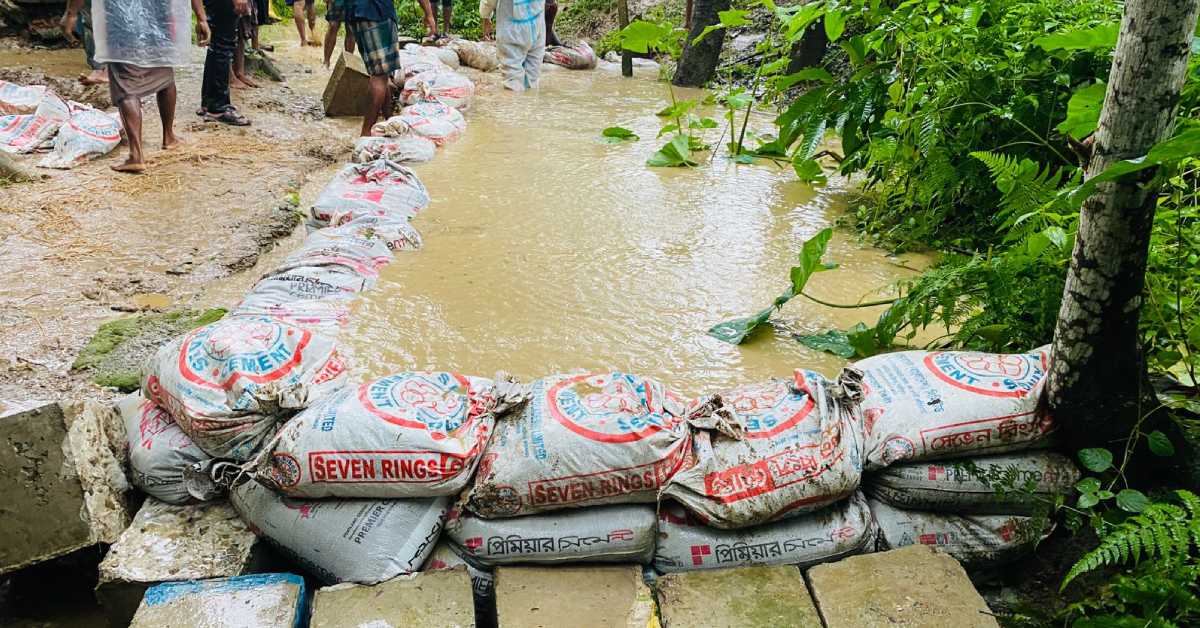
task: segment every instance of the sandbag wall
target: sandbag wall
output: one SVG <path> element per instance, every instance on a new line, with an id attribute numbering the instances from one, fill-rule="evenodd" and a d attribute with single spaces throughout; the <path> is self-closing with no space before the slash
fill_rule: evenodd
<path id="1" fill-rule="evenodd" d="M 649 377 L 626 373 L 556 374 L 521 383 L 502 373 L 402 372 L 366 382 L 348 382 L 335 338 L 347 319 L 349 300 L 373 285 L 382 267 L 422 244 L 409 220 L 427 207 L 430 196 L 408 164 L 425 161 L 463 132 L 474 87 L 429 50 L 407 49 L 395 79 L 408 106 L 355 144 L 354 162 L 341 168 L 310 209 L 305 244 L 262 278 L 227 318 L 194 331 L 163 347 L 145 369 L 141 392 L 119 404 L 128 424 L 134 484 L 170 503 L 229 497 L 243 519 L 314 575 L 328 582 L 375 583 L 409 572 L 467 563 L 479 594 L 489 594 L 493 566 L 518 563 L 637 562 L 667 572 L 761 564 L 813 564 L 860 552 L 914 543 L 937 544 L 970 564 L 992 564 L 1027 552 L 1047 531 L 1040 504 L 1072 486 L 1077 473 L 1068 460 L 1044 451 L 1054 426 L 1035 410 L 1049 361 L 1045 348 L 1014 356 L 953 352 L 903 352 L 862 360 L 832 379 L 808 370 L 692 399 Z M 1014 493 L 994 490 L 1006 478 Z"/>
<path id="2" fill-rule="evenodd" d="M 82 103 L 65 100 L 43 85 L 23 86 L 0 80 L 0 152 L 20 154 L 44 151 L 48 153 L 37 163 L 38 167 L 68 169 L 96 157 L 105 155 L 117 146 L 121 139 L 121 124 L 118 116 L 101 111 Z"/>

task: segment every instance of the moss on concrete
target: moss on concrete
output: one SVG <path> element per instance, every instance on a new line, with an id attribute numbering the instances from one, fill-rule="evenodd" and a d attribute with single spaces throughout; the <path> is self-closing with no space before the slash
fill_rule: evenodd
<path id="1" fill-rule="evenodd" d="M 78 355 L 71 369 L 77 371 L 89 370 L 93 372 L 93 381 L 99 386 L 115 388 L 122 391 L 132 391 L 139 386 L 141 365 L 158 347 L 180 334 L 221 319 L 227 312 L 222 307 L 199 311 L 189 310 L 161 313 L 148 313 L 123 318 L 108 322 L 101 326 Z"/>

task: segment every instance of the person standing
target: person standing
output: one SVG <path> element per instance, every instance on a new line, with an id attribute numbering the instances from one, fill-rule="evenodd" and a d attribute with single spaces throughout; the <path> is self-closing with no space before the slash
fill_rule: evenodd
<path id="1" fill-rule="evenodd" d="M 287 5 L 292 8 L 293 16 L 299 36 L 301 46 L 310 45 L 315 46 L 321 44 L 316 39 L 316 0 L 288 0 Z"/>
<path id="2" fill-rule="evenodd" d="M 480 0 L 480 12 L 485 39 L 491 39 L 493 30 L 493 19 L 495 23 L 495 38 L 504 76 L 503 87 L 515 91 L 537 88 L 546 42 L 546 27 L 543 0 Z"/>
<path id="3" fill-rule="evenodd" d="M 437 38 L 439 40 L 451 37 L 451 29 L 454 0 L 441 0 L 442 14 L 442 29 Z"/>
<path id="4" fill-rule="evenodd" d="M 85 0 L 80 11 L 76 13 L 77 19 L 69 29 L 66 23 L 66 10 L 60 24 L 65 36 L 72 41 L 81 40 L 85 51 L 85 59 L 90 71 L 80 75 L 79 80 L 84 85 L 94 85 L 108 83 L 107 71 L 104 65 L 95 60 L 95 46 L 91 15 L 91 5 L 90 0 Z"/>
<path id="5" fill-rule="evenodd" d="M 142 119 L 141 98 L 155 94 L 163 130 L 163 149 L 169 149 L 180 143 L 173 129 L 177 95 L 174 79 L 174 66 L 186 63 L 190 46 L 188 0 L 92 0 L 92 24 L 98 24 L 97 13 L 103 16 L 104 30 L 97 35 L 95 57 L 97 62 L 107 64 L 111 100 L 118 109 L 129 148 L 128 160 L 111 168 L 117 172 L 140 173 L 146 168 L 142 142 Z M 200 0 L 190 0 L 190 11 L 195 14 L 197 43 L 202 46 L 208 43 L 210 35 L 204 8 Z M 70 0 L 63 20 L 64 32 L 73 34 L 84 0 Z"/>
<path id="6" fill-rule="evenodd" d="M 211 36 L 205 60 L 202 85 L 200 114 L 207 120 L 238 126 L 247 126 L 251 123 L 232 104 L 230 98 L 230 71 L 237 44 L 239 16 L 249 14 L 248 0 L 203 0 Z"/>
<path id="7" fill-rule="evenodd" d="M 397 33 L 397 17 L 392 0 L 342 0 L 346 23 L 352 33 L 369 76 L 369 98 L 363 117 L 361 136 L 369 136 L 372 128 L 380 115 L 387 115 L 391 110 L 392 94 L 390 75 L 400 67 Z"/>
<path id="8" fill-rule="evenodd" d="M 323 54 L 324 68 L 330 67 L 332 53 L 336 44 L 341 25 L 345 20 L 345 13 L 342 5 L 348 0 L 328 0 L 327 11 L 325 17 L 327 24 L 327 29 L 324 40 Z M 355 48 L 353 34 L 347 25 L 344 41 L 344 50 L 348 53 L 353 53 Z"/>
<path id="9" fill-rule="evenodd" d="M 562 44 L 554 30 L 554 24 L 556 16 L 558 12 L 558 7 L 557 0 L 545 0 L 546 44 L 550 46 L 561 46 Z"/>

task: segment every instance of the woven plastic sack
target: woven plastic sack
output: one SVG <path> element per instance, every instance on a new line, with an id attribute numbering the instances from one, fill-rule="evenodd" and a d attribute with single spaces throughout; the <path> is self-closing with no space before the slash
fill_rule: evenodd
<path id="1" fill-rule="evenodd" d="M 554 375 L 534 382 L 531 397 L 521 412 L 501 416 L 469 496 L 469 509 L 485 517 L 510 517 L 566 508 L 618 503 L 654 503 L 661 487 L 683 465 L 690 451 L 689 421 L 710 410 L 697 405 L 694 414 L 682 398 L 655 380 L 625 373 L 612 372 L 587 375 Z"/>
<path id="2" fill-rule="evenodd" d="M 273 433 L 279 420 L 307 406 L 343 384 L 345 365 L 330 338 L 268 317 L 232 317 L 198 328 L 161 347 L 144 368 L 141 391 L 149 399 L 168 411 L 194 443 L 211 456 L 246 461 Z"/>
<path id="3" fill-rule="evenodd" d="M 373 136 L 360 138 L 356 141 L 353 153 L 353 162 L 358 163 L 364 163 L 382 159 L 401 164 L 410 163 L 422 163 L 431 161 L 435 157 L 436 146 L 433 142 L 425 138 L 417 136 L 398 137 L 394 138 Z"/>
<path id="4" fill-rule="evenodd" d="M 197 501 L 187 490 L 184 480 L 184 471 L 192 465 L 210 458 L 180 428 L 167 412 L 144 398 L 139 391 L 117 400 L 116 406 L 125 424 L 130 464 L 130 479 L 133 485 L 150 495 L 164 502 L 172 504 L 184 504 Z M 215 489 L 210 497 L 217 497 Z"/>
<path id="5" fill-rule="evenodd" d="M 352 298 L 370 285 L 370 280 L 358 274 L 322 266 L 300 266 L 275 272 L 259 280 L 232 312 L 232 316 L 268 316 L 304 328 L 331 334 L 345 326 L 349 320 L 349 305 Z"/>
<path id="6" fill-rule="evenodd" d="M 437 146 L 442 146 L 457 139 L 466 128 L 466 120 L 458 110 L 451 106 L 441 103 L 419 103 L 404 108 L 400 114 L 382 122 L 378 122 L 372 129 L 372 134 L 377 136 L 394 137 L 414 135 L 432 140 Z"/>
<path id="7" fill-rule="evenodd" d="M 430 200 L 427 190 L 415 173 L 408 167 L 384 159 L 361 164 L 348 164 L 341 169 L 324 189 L 310 210 L 309 224 L 314 227 L 339 226 L 349 222 L 360 216 L 388 216 L 400 220 L 407 220 L 428 206 Z"/>
<path id="8" fill-rule="evenodd" d="M 461 64 L 484 72 L 490 72 L 498 68 L 500 64 L 496 45 L 491 42 L 479 42 L 462 39 L 455 39 L 447 47 L 456 52 Z"/>
<path id="9" fill-rule="evenodd" d="M 47 89 L 45 85 L 38 85 L 24 86 L 6 81 L 0 80 L 0 115 L 18 115 L 34 113 L 42 99 Z"/>
<path id="10" fill-rule="evenodd" d="M 230 491 L 230 500 L 241 517 L 258 535 L 266 538 L 286 555 L 326 583 L 352 582 L 370 584 L 388 580 L 399 575 L 419 571 L 438 541 L 449 500 L 445 498 L 398 500 L 299 500 L 281 496 L 255 482 L 247 482 Z"/>
<path id="11" fill-rule="evenodd" d="M 1049 346 L 1023 354 L 990 354 L 970 352 L 937 352 L 909 351 L 880 355 L 862 360 L 849 367 L 862 372 L 865 392 L 862 408 L 867 437 L 867 469 L 880 469 L 896 462 L 983 455 L 1033 448 L 1045 444 L 1053 426 L 1049 418 L 1038 414 L 1037 409 L 1049 364 Z"/>
<path id="12" fill-rule="evenodd" d="M 102 63 L 111 62 L 125 63 L 146 67 L 165 67 L 185 65 L 190 62 L 192 22 L 191 6 L 188 0 L 92 0 L 93 29 L 95 42 L 95 60 Z"/>
<path id="13" fill-rule="evenodd" d="M 486 566 L 513 564 L 563 564 L 585 562 L 649 563 L 654 553 L 655 535 L 655 508 L 648 505 L 610 505 L 504 519 L 483 519 L 464 511 L 452 511 L 446 525 L 446 535 L 464 555 Z"/>
<path id="14" fill-rule="evenodd" d="M 497 407 L 521 392 L 509 393 L 512 383 L 448 372 L 405 372 L 348 387 L 292 418 L 254 464 L 258 481 L 291 496 L 395 498 L 430 497 L 458 494 L 470 480 L 493 429 Z"/>
<path id="15" fill-rule="evenodd" d="M 68 169 L 96 157 L 106 155 L 121 143 L 121 125 L 118 117 L 92 108 L 83 107 L 72 110 L 69 119 L 60 126 L 54 140 L 52 152 L 39 161 L 38 167 Z"/>
<path id="16" fill-rule="evenodd" d="M 1055 496 L 1069 493 L 1081 475 L 1070 459 L 1060 454 L 1048 452 L 1028 452 L 966 459 L 911 463 L 895 465 L 869 476 L 864 482 L 869 496 L 899 508 L 963 514 L 1017 514 L 1030 515 L 1047 512 L 1055 504 Z"/>
<path id="17" fill-rule="evenodd" d="M 990 567 L 1006 564 L 1031 553 L 1039 542 L 1053 531 L 1053 522 L 1045 518 L 1014 515 L 963 515 L 899 509 L 880 501 L 868 498 L 868 503 L 879 531 L 877 546 L 879 550 L 892 549 L 917 544 L 933 546 L 953 556 L 969 568 Z"/>
<path id="18" fill-rule="evenodd" d="M 724 530 L 707 527 L 675 502 L 665 502 L 659 509 L 658 534 L 653 564 L 656 570 L 662 573 L 759 565 L 793 564 L 803 566 L 836 560 L 849 555 L 872 551 L 875 543 L 875 529 L 866 501 L 860 493 L 855 493 L 852 497 L 818 511 L 778 522 L 735 530 Z"/>
<path id="19" fill-rule="evenodd" d="M 549 63 L 576 70 L 588 70 L 596 68 L 598 62 L 598 58 L 593 49 L 584 41 L 570 46 L 547 46 L 544 53 L 543 62 Z"/>
<path id="20" fill-rule="evenodd" d="M 792 381 L 778 379 L 737 388 L 718 396 L 736 414 L 737 438 L 705 431 L 696 434 L 693 443 L 696 463 L 677 472 L 663 491 L 663 496 L 677 500 L 708 525 L 719 528 L 741 528 L 815 510 L 848 497 L 859 485 L 862 467 L 862 430 L 853 408 L 862 393 L 855 382 L 831 382 L 813 371 L 797 370 Z"/>
<path id="21" fill-rule="evenodd" d="M 34 113 L 22 115 L 7 115 L 0 118 L 0 151 L 16 154 L 32 152 L 44 146 L 49 146 L 53 137 L 60 127 L 70 116 L 70 109 L 68 103 L 47 89 L 43 95 Z"/>
<path id="22" fill-rule="evenodd" d="M 457 52 L 447 47 L 429 46 L 421 46 L 420 49 L 421 54 L 438 59 L 442 63 L 451 68 L 456 68 L 460 66 L 460 61 Z"/>
<path id="23" fill-rule="evenodd" d="M 413 105 L 424 102 L 436 102 L 448 105 L 462 111 L 467 111 L 474 96 L 474 82 L 457 72 L 432 70 L 424 72 L 407 79 L 400 95 L 405 105 Z"/>

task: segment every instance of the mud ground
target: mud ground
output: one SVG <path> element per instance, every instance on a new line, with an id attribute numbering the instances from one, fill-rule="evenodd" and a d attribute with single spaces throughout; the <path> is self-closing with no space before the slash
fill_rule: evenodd
<path id="1" fill-rule="evenodd" d="M 176 70 L 178 98 L 175 127 L 186 143 L 178 150 L 162 151 L 157 108 L 152 98 L 144 102 L 144 133 L 150 168 L 146 175 L 118 175 L 109 168 L 127 156 L 124 144 L 104 158 L 65 171 L 34 168 L 38 156 L 19 156 L 16 161 L 43 178 L 27 183 L 0 183 L 0 264 L 7 277 L 0 285 L 0 414 L 11 408 L 66 397 L 108 398 L 116 391 L 92 385 L 87 374 L 70 371 L 76 356 L 102 323 L 134 312 L 196 309 L 233 303 L 200 303 L 205 288 L 215 280 L 252 269 L 260 255 L 295 230 L 297 200 L 309 200 L 348 154 L 359 122 L 354 119 L 324 119 L 319 98 L 328 73 L 320 67 L 320 49 L 298 47 L 291 32 L 275 26 L 264 33 L 266 40 L 279 39 L 273 58 L 287 81 L 278 83 L 259 77 L 259 89 L 233 91 L 234 103 L 254 122 L 251 127 L 238 128 L 202 121 L 193 113 L 199 106 L 204 50 L 195 49 L 192 63 Z M 45 82 L 69 98 L 107 106 L 107 88 L 81 88 L 75 80 L 86 69 L 82 49 L 33 49 L 14 39 L 0 40 L 0 78 L 26 83 Z"/>

